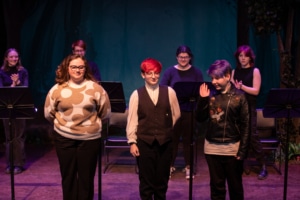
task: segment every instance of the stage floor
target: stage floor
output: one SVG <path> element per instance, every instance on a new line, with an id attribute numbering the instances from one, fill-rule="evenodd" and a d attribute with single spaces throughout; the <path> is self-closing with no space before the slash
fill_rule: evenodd
<path id="1" fill-rule="evenodd" d="M 26 170 L 22 173 L 14 176 L 15 200 L 58 200 L 62 199 L 59 168 L 55 150 L 51 144 L 26 144 L 27 158 Z M 130 156 L 127 149 L 121 150 L 113 150 L 110 154 L 110 160 L 116 163 L 109 166 L 105 174 L 101 173 L 102 181 L 101 196 L 103 200 L 135 200 L 139 199 L 138 185 L 139 183 L 137 174 L 135 172 L 135 162 L 134 158 Z M 197 200 L 210 200 L 209 183 L 209 178 L 207 165 L 203 155 L 203 146 L 200 140 L 198 147 L 198 155 L 196 169 L 196 174 L 191 187 L 189 181 L 185 180 L 185 174 L 181 171 L 183 167 L 183 159 L 180 152 L 176 162 L 177 170 L 169 181 L 169 188 L 167 194 L 167 199 L 174 200 L 186 200 L 190 199 L 190 192 L 192 192 L 192 199 Z M 258 180 L 254 171 L 259 169 L 253 165 L 253 171 L 248 175 L 243 174 L 243 179 L 245 195 L 245 200 L 254 200 L 271 199 L 276 200 L 283 199 L 284 185 L 284 165 L 283 163 L 282 175 L 278 174 L 271 166 L 268 166 L 269 177 L 265 180 Z M 300 164 L 289 163 L 288 176 L 287 199 L 300 199 Z M 3 144 L 1 144 L 0 153 L 0 200 L 6 200 L 11 199 L 11 182 L 10 175 L 4 174 L 5 166 L 6 168 Z M 95 192 L 94 199 L 98 199 L 99 190 L 98 189 L 98 171 L 95 180 Z"/>

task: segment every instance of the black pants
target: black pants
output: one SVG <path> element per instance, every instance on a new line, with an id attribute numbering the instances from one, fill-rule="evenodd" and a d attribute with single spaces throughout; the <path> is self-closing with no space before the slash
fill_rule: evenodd
<path id="1" fill-rule="evenodd" d="M 6 156 L 7 166 L 10 166 L 10 147 L 11 143 L 9 142 L 12 142 L 13 146 L 13 150 L 14 166 L 22 167 L 24 166 L 26 157 L 25 156 L 25 140 L 26 138 L 24 132 L 26 121 L 25 119 L 12 119 L 11 122 L 11 131 L 10 128 L 9 123 L 9 119 L 3 119 L 3 124 L 5 132 L 6 140 Z M 10 135 L 12 132 L 12 139 L 10 139 Z"/>
<path id="2" fill-rule="evenodd" d="M 258 133 L 256 129 L 257 125 L 257 115 L 255 106 L 252 105 L 249 107 L 250 111 L 250 144 L 249 142 L 250 148 L 253 152 L 257 161 L 262 165 L 265 164 L 265 157 L 264 153 L 262 149 L 262 144 L 260 143 L 260 139 Z"/>
<path id="3" fill-rule="evenodd" d="M 172 150 L 172 145 L 171 141 L 164 144 L 160 146 L 158 142 L 155 140 L 151 146 L 143 141 L 139 140 L 137 144 L 139 149 L 140 155 L 137 159 L 139 170 L 139 177 L 140 183 L 139 188 L 140 192 L 140 196 L 142 200 L 153 200 L 151 199 L 160 200 L 166 200 L 166 194 L 168 187 L 171 160 Z"/>
<path id="4" fill-rule="evenodd" d="M 184 155 L 185 165 L 190 165 L 190 148 L 192 133 L 192 116 L 191 112 L 181 112 L 181 116 L 176 123 L 174 127 L 174 133 L 172 138 L 173 146 L 172 160 L 171 165 L 174 166 L 175 162 L 178 152 L 178 147 L 180 140 L 180 138 L 182 138 L 183 150 Z"/>
<path id="5" fill-rule="evenodd" d="M 92 200 L 94 195 L 94 178 L 96 170 L 98 155 L 100 148 L 101 143 L 100 139 L 90 140 L 75 140 L 64 137 L 55 132 L 55 144 L 57 155 L 59 160 L 60 170 L 62 178 L 63 198 L 65 200 Z"/>
<path id="6" fill-rule="evenodd" d="M 244 200 L 244 194 L 242 181 L 243 165 L 243 161 L 237 159 L 233 156 L 228 156 L 212 155 L 204 154 L 209 168 L 210 179 L 210 183 L 211 199 L 214 200 L 226 200 L 226 181 L 227 181 L 230 199 L 233 200 Z"/>

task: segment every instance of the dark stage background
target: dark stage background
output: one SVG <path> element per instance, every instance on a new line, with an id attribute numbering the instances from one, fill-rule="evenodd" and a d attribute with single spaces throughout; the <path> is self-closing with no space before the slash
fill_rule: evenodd
<path id="1" fill-rule="evenodd" d="M 175 50 L 180 45 L 185 44 L 191 47 L 194 55 L 194 65 L 200 68 L 205 76 L 205 81 L 211 81 L 206 75 L 206 71 L 210 64 L 217 59 L 227 59 L 235 67 L 233 54 L 237 46 L 237 2 L 233 0 L 110 0 L 49 0 L 37 1 L 33 0 L 23 1 L 11 0 L 13 1 L 3 1 L 2 9 L 10 19 L 4 18 L 1 13 L 1 22 L 6 29 L 5 40 L 1 39 L 1 51 L 2 55 L 7 48 L 15 47 L 20 50 L 23 65 L 28 69 L 30 77 L 30 86 L 36 106 L 42 106 L 47 92 L 54 85 L 55 70 L 63 58 L 71 52 L 71 44 L 74 40 L 83 39 L 87 44 L 87 58 L 97 63 L 101 73 L 103 81 L 122 81 L 127 102 L 132 91 L 144 84 L 140 74 L 139 65 L 142 60 L 148 57 L 159 59 L 163 65 L 163 71 L 168 67 L 176 64 Z M 269 89 L 279 87 L 279 60 L 275 35 L 260 37 L 256 36 L 250 27 L 249 32 L 249 42 L 256 54 L 256 64 L 262 74 L 262 86 L 258 106 L 262 107 Z M 13 24 L 21 24 L 13 29 Z"/>

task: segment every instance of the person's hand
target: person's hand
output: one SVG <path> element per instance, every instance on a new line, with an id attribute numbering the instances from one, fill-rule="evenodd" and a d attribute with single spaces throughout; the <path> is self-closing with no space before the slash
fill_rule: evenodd
<path id="1" fill-rule="evenodd" d="M 242 85 L 242 81 L 235 80 L 234 83 L 234 84 L 237 89 L 241 89 L 243 84 Z"/>
<path id="2" fill-rule="evenodd" d="M 130 153 L 133 154 L 131 155 L 135 157 L 140 156 L 139 150 L 136 144 L 132 144 L 130 147 Z"/>
<path id="3" fill-rule="evenodd" d="M 207 84 L 204 83 L 200 86 L 199 91 L 199 95 L 202 97 L 206 97 L 210 95 L 210 90 L 208 88 Z"/>
<path id="4" fill-rule="evenodd" d="M 17 74 L 13 74 L 10 76 L 12 81 L 12 86 L 11 84 L 12 87 L 16 86 L 20 84 L 19 75 Z"/>

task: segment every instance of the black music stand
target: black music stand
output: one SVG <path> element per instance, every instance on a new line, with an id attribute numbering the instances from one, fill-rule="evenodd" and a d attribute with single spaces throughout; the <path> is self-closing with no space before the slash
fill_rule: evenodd
<path id="1" fill-rule="evenodd" d="M 199 89 L 200 85 L 204 82 L 177 82 L 176 84 L 175 82 L 173 89 L 175 90 L 180 107 L 181 111 L 190 112 L 191 114 L 191 131 L 190 152 L 190 169 L 189 190 L 189 199 L 191 200 L 192 198 L 192 187 L 193 183 L 194 165 L 194 161 L 193 163 L 194 157 L 194 150 L 193 152 L 194 142 L 193 136 L 194 128 L 194 112 L 197 102 L 197 100 L 199 96 Z M 211 82 L 205 82 L 208 86 L 208 89 L 209 87 L 211 93 L 215 91 L 215 89 Z"/>
<path id="2" fill-rule="evenodd" d="M 111 112 L 115 112 L 124 113 L 126 109 L 126 105 L 124 93 L 122 83 L 120 82 L 100 82 L 100 85 L 104 88 L 108 95 L 110 100 L 111 106 Z"/>
<path id="3" fill-rule="evenodd" d="M 115 112 L 124 113 L 126 110 L 126 105 L 124 93 L 122 83 L 120 82 L 99 82 L 100 85 L 104 88 L 107 93 L 108 94 L 111 106 L 111 112 Z M 102 155 L 100 152 L 99 155 L 98 174 L 98 199 L 100 200 L 102 199 L 101 192 L 102 194 L 101 183 L 101 179 L 102 181 L 101 174 L 102 161 L 101 157 Z M 106 125 L 109 126 L 109 124 Z"/>
<path id="4" fill-rule="evenodd" d="M 285 200 L 286 199 L 287 189 L 288 167 L 288 162 L 289 140 L 289 127 L 291 122 L 291 118 L 295 118 L 300 117 L 300 89 L 284 88 L 280 88 L 276 89 L 271 89 L 267 97 L 267 99 L 263 112 L 264 117 L 277 118 L 286 118 L 287 120 L 286 140 L 285 149 L 285 163 L 284 186 L 284 194 L 283 199 Z"/>
<path id="5" fill-rule="evenodd" d="M 11 119 L 32 119 L 35 113 L 35 109 L 30 91 L 28 87 L 4 87 L 0 89 L 0 119 L 9 119 L 10 134 L 8 140 L 10 144 L 9 152 L 10 158 L 9 157 L 10 166 L 11 188 L 11 197 L 13 200 L 15 199 L 14 188 L 14 174 L 13 170 L 14 166 L 13 149 L 13 144 L 14 136 L 12 132 L 12 128 Z"/>

